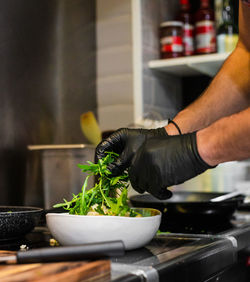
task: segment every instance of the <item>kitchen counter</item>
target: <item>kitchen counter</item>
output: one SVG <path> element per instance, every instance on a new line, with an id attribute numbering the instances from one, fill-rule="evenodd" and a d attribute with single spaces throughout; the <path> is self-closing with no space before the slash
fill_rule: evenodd
<path id="1" fill-rule="evenodd" d="M 250 245 L 250 212 L 237 212 L 234 216 L 231 228 L 216 234 L 209 235 L 203 234 L 183 234 L 173 233 L 169 234 L 165 233 L 156 236 L 149 245 L 142 249 L 133 251 L 128 253 L 123 257 L 118 259 L 112 259 L 112 280 L 116 282 L 121 281 L 183 281 L 193 281 L 191 282 L 210 281 L 212 278 L 220 280 L 211 280 L 212 281 L 249 281 L 247 277 L 249 269 L 245 266 L 246 257 L 241 265 L 239 262 L 239 254 Z"/>
<path id="2" fill-rule="evenodd" d="M 231 228 L 215 234 L 196 234 L 164 233 L 158 234 L 148 245 L 143 248 L 126 252 L 125 256 L 111 259 L 110 273 L 108 274 L 106 269 L 105 279 L 110 275 L 106 281 L 120 282 L 145 281 L 151 282 L 164 281 L 190 281 L 194 282 L 207 281 L 224 281 L 228 282 L 241 281 L 241 282 L 248 281 L 246 277 L 248 269 L 245 265 L 246 257 L 242 258 L 242 264 L 240 254 L 250 246 L 250 213 L 237 213 Z M 46 227 L 38 227 L 24 238 L 12 241 L 0 242 L 0 250 L 18 250 L 21 245 L 26 245 L 30 248 L 48 247 L 51 236 Z M 93 271 L 93 281 L 98 281 Z"/>
<path id="3" fill-rule="evenodd" d="M 125 281 L 126 275 L 133 274 L 137 277 L 129 281 L 141 281 L 141 276 L 147 281 L 160 281 L 164 277 L 168 277 L 169 281 L 185 281 L 184 276 L 187 281 L 202 281 L 212 273 L 215 273 L 233 264 L 236 260 L 236 253 L 233 245 L 231 241 L 223 238 L 209 238 L 208 236 L 202 235 L 202 237 L 182 234 L 162 234 L 155 237 L 150 244 L 141 250 L 137 250 L 127 253 L 124 257 L 117 259 L 112 259 L 112 279 L 115 281 Z"/>

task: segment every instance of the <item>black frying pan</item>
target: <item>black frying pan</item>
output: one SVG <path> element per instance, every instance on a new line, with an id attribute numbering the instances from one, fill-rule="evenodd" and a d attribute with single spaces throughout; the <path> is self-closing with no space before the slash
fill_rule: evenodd
<path id="1" fill-rule="evenodd" d="M 224 201 L 220 202 L 211 202 L 211 198 L 212 199 L 226 194 L 224 193 L 218 193 L 196 192 L 181 191 L 179 192 L 174 192 L 172 198 L 165 200 L 159 200 L 148 194 L 138 195 L 132 196 L 130 199 L 132 205 L 136 207 L 147 207 L 154 208 L 159 210 L 168 217 L 179 217 L 191 220 L 199 220 L 207 219 L 218 220 L 228 218 L 230 218 L 235 211 L 240 205 L 244 200 L 244 196 L 240 195 L 234 197 Z"/>
<path id="2" fill-rule="evenodd" d="M 16 206 L 0 206 L 0 240 L 11 239 L 20 237 L 26 234 L 32 230 L 38 222 L 43 213 L 43 209 L 34 207 Z"/>

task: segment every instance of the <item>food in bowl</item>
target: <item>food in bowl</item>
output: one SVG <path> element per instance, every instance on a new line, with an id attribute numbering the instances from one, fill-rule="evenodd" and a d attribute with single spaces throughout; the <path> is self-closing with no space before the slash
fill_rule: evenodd
<path id="1" fill-rule="evenodd" d="M 47 213 L 46 218 L 48 227 L 53 237 L 62 245 L 73 245 L 102 242 L 109 241 L 122 240 L 126 250 L 130 250 L 142 247 L 144 246 L 152 240 L 159 228 L 161 220 L 161 212 L 157 210 L 149 208 L 132 208 L 135 213 L 141 214 L 141 217 L 111 216 L 102 216 L 74 215 L 66 213 Z"/>
<path id="2" fill-rule="evenodd" d="M 88 172 L 89 175 L 86 178 L 83 185 L 82 190 L 78 195 L 73 195 L 73 198 L 70 202 L 64 199 L 64 203 L 54 205 L 55 208 L 62 207 L 70 213 L 68 214 L 77 215 L 90 215 L 95 216 L 99 215 L 117 216 L 140 217 L 140 214 L 129 207 L 128 202 L 127 191 L 129 184 L 127 170 L 118 176 L 112 177 L 110 172 L 107 168 L 108 165 L 113 162 L 118 155 L 112 152 L 107 152 L 107 155 L 102 159 L 98 160 L 97 165 L 89 161 L 87 165 L 78 165 L 82 170 L 84 172 Z M 88 190 L 86 189 L 89 177 L 93 175 L 98 177 L 98 181 L 92 189 Z"/>
<path id="3" fill-rule="evenodd" d="M 71 245 L 102 242 L 105 241 L 122 240 L 125 246 L 125 249 L 129 250 L 141 247 L 151 241 L 159 228 L 161 219 L 161 212 L 155 209 L 143 208 L 131 208 L 128 203 L 127 191 L 129 183 L 127 170 L 117 177 L 112 177 L 110 172 L 106 167 L 113 162 L 118 155 L 112 152 L 108 152 L 107 155 L 96 164 L 90 162 L 86 165 L 79 165 L 83 172 L 88 172 L 89 174 L 86 178 L 82 187 L 82 191 L 78 195 L 74 195 L 71 201 L 64 200 L 64 203 L 56 204 L 54 208 L 63 207 L 69 213 L 48 213 L 46 216 L 47 224 L 53 237 L 62 245 Z M 86 190 L 88 179 L 91 175 L 98 176 L 98 181 L 92 189 Z"/>

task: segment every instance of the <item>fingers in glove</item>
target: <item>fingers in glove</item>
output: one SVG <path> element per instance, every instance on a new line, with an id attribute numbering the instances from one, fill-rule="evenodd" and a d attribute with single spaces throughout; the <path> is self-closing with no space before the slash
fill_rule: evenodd
<path id="1" fill-rule="evenodd" d="M 146 191 L 146 187 L 143 182 L 144 176 L 144 168 L 139 169 L 138 161 L 137 161 L 140 157 L 141 156 L 142 148 L 139 148 L 139 149 L 136 154 L 131 161 L 131 165 L 128 172 L 129 173 L 129 177 L 131 184 L 134 189 L 135 190 L 140 193 L 144 193 Z"/>
<path id="2" fill-rule="evenodd" d="M 122 174 L 124 170 L 128 168 L 130 166 L 131 160 L 131 151 L 130 153 L 126 147 L 125 147 L 124 151 L 121 154 L 116 160 L 107 167 L 110 171 L 111 172 L 111 176 L 117 176 Z"/>
<path id="3" fill-rule="evenodd" d="M 99 159 L 101 159 L 105 157 L 106 156 L 105 152 L 110 151 L 112 151 L 111 147 L 112 147 L 110 143 L 106 140 L 104 140 L 96 147 L 95 152 L 95 163 L 97 163 Z"/>
<path id="4" fill-rule="evenodd" d="M 136 176 L 133 172 L 133 170 L 131 174 L 131 167 L 129 170 L 129 178 L 132 186 L 134 190 L 141 194 L 145 192 L 145 188 L 144 190 L 142 186 L 141 188 L 138 184 L 138 181 Z"/>
<path id="5" fill-rule="evenodd" d="M 150 175 L 146 176 L 144 174 L 144 178 L 142 175 L 143 173 L 138 174 L 138 173 L 135 167 L 132 167 L 132 169 L 130 169 L 130 173 L 129 176 L 131 183 L 132 186 L 137 192 L 142 193 L 147 192 L 154 196 L 156 198 L 160 200 L 164 200 L 168 199 L 172 197 L 172 192 L 168 190 L 164 187 L 165 188 L 159 188 L 160 184 L 156 183 L 159 181 L 152 181 Z"/>
<path id="6" fill-rule="evenodd" d="M 101 141 L 96 148 L 95 153 L 95 160 L 97 163 L 98 159 L 100 159 L 106 156 L 106 153 L 104 152 L 114 152 L 119 154 L 122 152 L 124 144 L 125 143 L 121 141 L 126 133 L 126 129 L 119 129 L 116 131 L 107 138 Z"/>
<path id="7" fill-rule="evenodd" d="M 172 197 L 172 192 L 166 188 L 162 188 L 160 189 L 149 189 L 149 191 L 148 192 L 158 199 L 160 200 L 164 200 L 168 199 Z"/>
<path id="8" fill-rule="evenodd" d="M 133 172 L 132 175 L 130 173 L 130 178 L 131 184 L 134 189 L 135 190 L 140 193 L 148 192 L 156 198 L 160 200 L 164 200 L 168 199 L 172 197 L 172 192 L 168 190 L 166 189 L 168 188 L 163 188 L 159 189 L 159 187 L 151 187 L 149 188 L 147 184 L 142 181 L 141 184 L 137 177 L 135 176 Z"/>

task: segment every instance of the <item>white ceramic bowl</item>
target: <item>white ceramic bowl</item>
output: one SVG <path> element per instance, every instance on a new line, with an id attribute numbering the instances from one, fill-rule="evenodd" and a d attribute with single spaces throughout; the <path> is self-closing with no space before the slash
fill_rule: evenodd
<path id="1" fill-rule="evenodd" d="M 99 242 L 117 240 L 122 240 L 125 246 L 126 250 L 129 250 L 141 247 L 150 242 L 155 235 L 159 227 L 161 219 L 161 212 L 157 210 L 148 208 L 134 208 L 134 210 L 142 214 L 144 217 L 132 217 L 110 216 L 91 216 L 71 215 L 67 213 L 48 213 L 46 216 L 47 225 L 53 237 L 62 245 L 73 245 Z"/>

